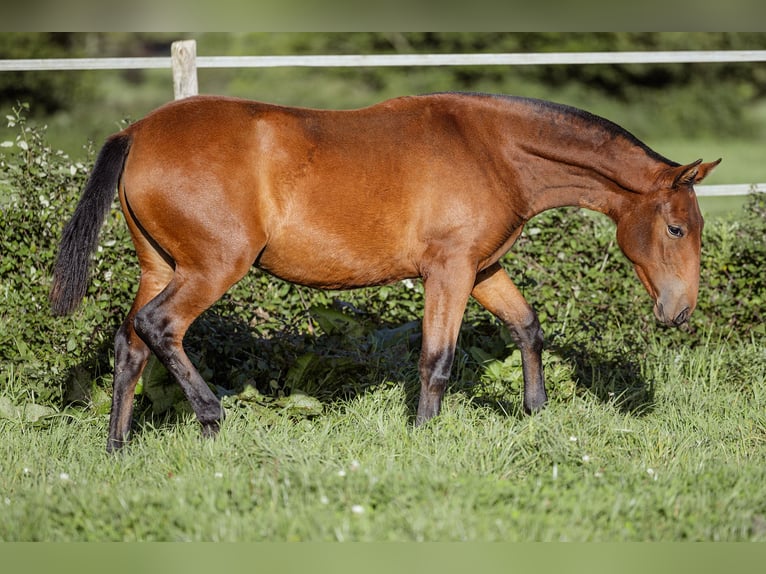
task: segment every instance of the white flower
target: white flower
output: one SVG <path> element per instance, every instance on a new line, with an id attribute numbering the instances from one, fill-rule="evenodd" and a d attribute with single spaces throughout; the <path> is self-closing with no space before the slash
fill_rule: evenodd
<path id="1" fill-rule="evenodd" d="M 70 479 L 70 475 L 68 473 L 64 472 L 63 472 L 59 474 L 59 479 L 63 481 L 67 481 Z"/>
<path id="2" fill-rule="evenodd" d="M 337 475 L 340 477 L 345 477 L 346 475 L 346 471 L 342 469 L 338 471 Z"/>
<path id="3" fill-rule="evenodd" d="M 583 455 L 582 458 L 583 462 L 587 462 L 586 463 L 590 461 L 590 456 L 586 454 L 587 455 Z"/>
<path id="4" fill-rule="evenodd" d="M 353 472 L 355 472 L 359 470 L 361 466 L 361 464 L 356 460 L 352 460 L 349 466 L 349 470 Z"/>
<path id="5" fill-rule="evenodd" d="M 354 514 L 359 515 L 364 514 L 365 510 L 363 506 L 356 504 L 358 505 L 353 505 L 351 508 L 351 512 Z"/>
<path id="6" fill-rule="evenodd" d="M 576 442 L 578 441 L 577 437 L 573 436 L 570 436 L 569 439 L 570 442 Z"/>
<path id="7" fill-rule="evenodd" d="M 215 472 L 214 475 L 215 478 L 223 478 L 223 473 L 221 472 Z"/>
<path id="8" fill-rule="evenodd" d="M 324 505 L 330 504 L 329 503 L 329 499 L 326 495 L 322 495 L 320 498 L 320 503 Z"/>

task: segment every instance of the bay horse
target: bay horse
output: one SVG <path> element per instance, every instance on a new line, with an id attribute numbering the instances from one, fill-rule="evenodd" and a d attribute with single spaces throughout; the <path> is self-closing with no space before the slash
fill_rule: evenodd
<path id="1" fill-rule="evenodd" d="M 419 373 L 421 388 L 415 423 L 419 426 L 438 413 L 450 372 L 463 313 L 470 295 L 505 324 L 521 351 L 524 384 L 523 407 L 528 413 L 541 409 L 547 400 L 541 359 L 543 336 L 538 317 L 498 262 L 518 238 L 526 222 L 542 211 L 562 206 L 578 206 L 605 213 L 616 223 L 618 243 L 654 302 L 654 314 L 661 323 L 679 326 L 687 321 L 697 302 L 703 220 L 693 187 L 720 162 L 679 164 L 662 157 L 618 125 L 582 110 L 542 100 L 486 94 L 442 93 L 392 99 L 363 109 L 336 111 L 281 106 L 230 97 L 198 96 L 166 104 L 105 141 L 70 223 L 65 226 L 54 269 L 50 299 L 54 315 L 71 313 L 86 295 L 90 254 L 96 248 L 101 227 L 117 192 L 142 271 L 135 300 L 116 335 L 113 392 L 107 451 L 119 450 L 128 440 L 136 384 L 152 351 L 184 391 L 206 435 L 215 435 L 223 416 L 220 403 L 184 352 L 182 341 L 189 325 L 254 266 L 287 281 L 314 288 L 343 289 L 379 285 L 410 278 L 423 278 L 425 293 Z"/>

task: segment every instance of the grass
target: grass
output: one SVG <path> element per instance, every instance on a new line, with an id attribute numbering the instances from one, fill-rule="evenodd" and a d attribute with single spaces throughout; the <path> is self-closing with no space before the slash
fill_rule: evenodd
<path id="1" fill-rule="evenodd" d="M 413 428 L 412 381 L 387 381 L 351 399 L 327 402 L 321 415 L 305 417 L 255 403 L 229 402 L 227 419 L 217 440 L 201 439 L 197 423 L 189 417 L 174 421 L 139 420 L 132 444 L 117 457 L 104 454 L 108 416 L 87 409 L 64 412 L 30 422 L 14 417 L 0 419 L 0 541 L 434 541 L 680 541 L 765 541 L 766 532 L 766 352 L 758 341 L 732 343 L 712 340 L 699 348 L 671 348 L 652 343 L 624 393 L 642 396 L 640 406 L 607 392 L 613 376 L 602 370 L 577 370 L 566 359 L 546 350 L 545 360 L 552 400 L 546 411 L 531 417 L 520 415 L 513 385 L 501 387 L 490 368 L 475 374 L 458 368 L 441 415 L 422 428 Z M 3 396 L 19 404 L 25 401 L 23 374 L 12 374 Z"/>
<path id="2" fill-rule="evenodd" d="M 243 396 L 227 398 L 227 419 L 217 440 L 202 440 L 197 423 L 189 416 L 162 419 L 139 413 L 133 443 L 117 457 L 105 455 L 108 395 L 101 387 L 93 405 L 58 412 L 32 402 L 33 389 L 54 379 L 50 364 L 61 364 L 36 349 L 24 349 L 35 360 L 6 363 L 0 371 L 0 540 L 7 541 L 373 541 L 477 540 L 482 541 L 642 541 L 766 541 L 766 354 L 762 341 L 712 336 L 704 343 L 688 347 L 681 332 L 662 340 L 662 331 L 653 332 L 644 345 L 629 341 L 637 335 L 611 328 L 592 328 L 587 347 L 567 346 L 566 324 L 543 324 L 550 337 L 544 359 L 551 401 L 547 410 L 531 418 L 520 414 L 520 370 L 517 352 L 506 360 L 478 363 L 470 342 L 460 352 L 442 415 L 422 428 L 412 428 L 417 358 L 414 350 L 391 358 L 400 348 L 360 350 L 312 355 L 298 344 L 296 357 L 265 344 L 252 323 L 235 323 L 244 332 L 223 332 L 209 316 L 206 344 L 256 342 L 240 376 L 252 377 L 263 349 L 276 358 L 261 370 L 294 376 L 303 390 L 322 400 L 320 414 L 313 403 L 306 413 L 278 400 L 256 401 Z M 705 201 L 704 214 L 730 212 L 732 199 Z M 467 322 L 465 340 L 486 341 L 486 321 L 483 330 Z M 284 293 L 261 294 L 275 306 L 288 306 Z M 730 156 L 711 149 L 687 158 Z M 325 364 L 294 370 L 305 357 Z M 753 157 L 734 153 L 734 158 L 760 167 Z M 687 157 L 655 144 L 655 148 L 672 157 Z M 765 181 L 759 176 L 743 175 L 742 181 Z M 7 328 L 18 336 L 10 316 Z M 0 181 L 0 198 L 9 192 Z M 105 384 L 111 375 L 95 375 Z"/>

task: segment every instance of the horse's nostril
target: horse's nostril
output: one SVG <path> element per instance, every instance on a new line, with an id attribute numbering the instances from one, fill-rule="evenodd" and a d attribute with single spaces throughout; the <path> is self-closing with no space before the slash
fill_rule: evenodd
<path id="1" fill-rule="evenodd" d="M 679 326 L 687 322 L 690 315 L 690 311 L 689 307 L 684 308 L 676 317 L 673 322 L 675 326 Z"/>

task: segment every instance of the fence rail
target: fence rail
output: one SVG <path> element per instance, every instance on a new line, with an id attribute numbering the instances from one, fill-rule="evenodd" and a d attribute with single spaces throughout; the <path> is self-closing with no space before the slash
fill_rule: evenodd
<path id="1" fill-rule="evenodd" d="M 679 63 L 731 63 L 766 62 L 766 50 L 733 50 L 727 51 L 607 52 L 501 53 L 451 54 L 330 55 L 238 56 L 196 56 L 196 68 L 253 68 L 276 67 L 397 67 L 440 66 L 547 65 Z M 73 58 L 51 59 L 22 59 L 0 60 L 0 71 L 46 71 L 132 69 L 170 69 L 173 65 L 172 57 L 135 57 L 131 58 Z"/>
<path id="2" fill-rule="evenodd" d="M 262 68 L 285 67 L 408 67 L 431 66 L 492 66 L 618 64 L 677 63 L 729 63 L 766 62 L 766 50 L 631 52 L 567 52 L 543 53 L 429 54 L 257 56 L 197 56 L 195 40 L 173 42 L 171 57 L 27 59 L 0 60 L 0 72 L 21 71 L 58 71 L 136 69 L 171 69 L 173 73 L 174 91 L 176 99 L 197 94 L 197 68 Z M 766 193 L 766 183 L 749 184 L 703 185 L 696 187 L 699 196 L 728 196 L 745 195 L 752 192 Z"/>

